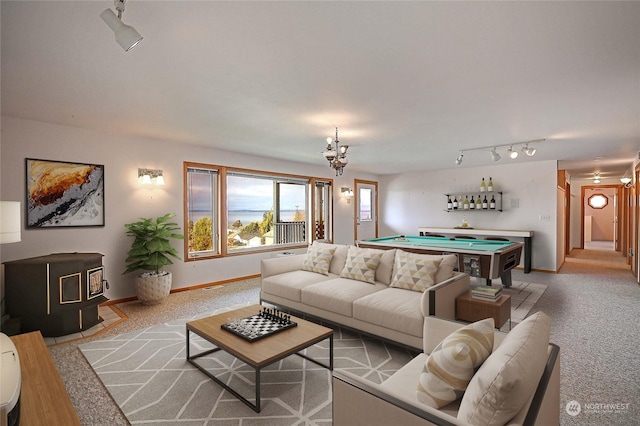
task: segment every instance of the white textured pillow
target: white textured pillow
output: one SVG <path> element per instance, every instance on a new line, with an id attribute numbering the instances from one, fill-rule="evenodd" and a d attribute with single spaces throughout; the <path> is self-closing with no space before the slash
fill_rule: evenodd
<path id="1" fill-rule="evenodd" d="M 336 250 L 335 247 L 327 248 L 311 246 L 308 250 L 302 265 L 302 270 L 314 272 L 326 275 L 328 275 L 329 267 L 333 254 Z"/>
<path id="2" fill-rule="evenodd" d="M 402 288 L 415 291 L 422 292 L 426 289 L 434 285 L 436 273 L 441 262 L 441 259 L 427 259 L 411 256 L 404 251 L 398 250 L 395 257 L 394 264 L 394 271 L 390 287 Z"/>
<path id="3" fill-rule="evenodd" d="M 545 313 L 537 312 L 523 321 L 511 330 L 502 342 L 485 362 L 472 379 L 462 399 L 457 418 L 470 424 L 495 425 L 502 425 L 515 416 L 525 405 L 535 391 L 547 361 L 550 330 L 550 319 Z"/>
<path id="4" fill-rule="evenodd" d="M 418 401 L 435 408 L 441 408 L 461 397 L 479 366 L 490 356 L 494 342 L 494 321 L 492 317 L 468 325 L 457 330 L 445 338 L 432 352 L 427 359 L 424 369 L 420 376 L 416 396 Z"/>
<path id="5" fill-rule="evenodd" d="M 361 248 L 354 246 L 350 246 L 348 250 L 347 259 L 344 268 L 340 274 L 340 277 L 362 281 L 373 284 L 375 283 L 375 273 L 383 251 L 374 249 Z"/>

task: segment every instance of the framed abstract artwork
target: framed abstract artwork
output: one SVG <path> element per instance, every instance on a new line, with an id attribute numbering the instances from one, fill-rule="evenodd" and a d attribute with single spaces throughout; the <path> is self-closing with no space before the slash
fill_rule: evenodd
<path id="1" fill-rule="evenodd" d="M 99 165 L 34 159 L 26 158 L 26 200 L 27 228 L 72 227 L 105 226 L 104 182 L 104 165 Z"/>

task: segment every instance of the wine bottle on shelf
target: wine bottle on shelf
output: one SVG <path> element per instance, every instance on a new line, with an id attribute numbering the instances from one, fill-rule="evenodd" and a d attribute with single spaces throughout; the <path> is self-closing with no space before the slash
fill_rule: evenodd
<path id="1" fill-rule="evenodd" d="M 480 185 L 480 192 L 485 192 L 486 190 L 486 186 L 484 177 L 483 176 L 482 181 Z"/>
<path id="2" fill-rule="evenodd" d="M 470 202 L 469 201 L 468 196 L 465 196 L 464 202 L 463 205 L 463 209 L 465 210 L 469 210 L 470 206 Z"/>
<path id="3" fill-rule="evenodd" d="M 494 196 L 492 194 L 492 197 L 490 201 L 489 208 L 493 210 L 495 210 L 496 206 L 496 204 Z"/>
<path id="4" fill-rule="evenodd" d="M 447 210 L 452 210 L 453 208 L 453 203 L 450 196 L 448 196 L 447 205 Z"/>
<path id="5" fill-rule="evenodd" d="M 458 201 L 456 196 L 454 195 L 453 199 L 452 204 L 453 209 L 456 210 L 458 209 Z"/>
<path id="6" fill-rule="evenodd" d="M 485 194 L 483 201 L 482 199 L 482 209 L 484 210 L 488 209 L 488 202 Z"/>
<path id="7" fill-rule="evenodd" d="M 473 196 L 472 196 L 470 201 L 469 204 L 469 208 L 470 210 L 474 210 L 476 207 L 475 201 Z"/>
<path id="8" fill-rule="evenodd" d="M 487 186 L 487 190 L 488 192 L 492 192 L 494 189 L 494 185 L 491 177 L 490 176 L 489 182 Z"/>

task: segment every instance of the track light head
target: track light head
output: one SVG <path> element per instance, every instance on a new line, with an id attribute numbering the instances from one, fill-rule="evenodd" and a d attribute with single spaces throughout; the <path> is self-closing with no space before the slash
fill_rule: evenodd
<path id="1" fill-rule="evenodd" d="M 463 151 L 460 151 L 460 153 L 455 162 L 456 165 L 460 165 L 462 163 L 463 159 Z"/>
<path id="2" fill-rule="evenodd" d="M 514 151 L 512 146 L 511 145 L 507 151 L 508 154 L 511 159 L 515 159 L 517 158 L 519 153 L 516 151 Z"/>
<path id="3" fill-rule="evenodd" d="M 531 156 L 535 155 L 536 151 L 536 148 L 534 147 L 529 147 L 527 143 L 522 149 L 522 153 L 523 151 L 527 156 Z"/>
<path id="4" fill-rule="evenodd" d="M 114 33 L 117 43 L 126 51 L 130 50 L 142 41 L 143 37 L 132 27 L 123 23 L 121 19 L 124 12 L 124 6 L 125 0 L 114 0 L 115 6 L 118 12 L 118 16 L 110 9 L 106 9 L 99 15 L 102 19 L 111 29 Z"/>
<path id="5" fill-rule="evenodd" d="M 496 162 L 500 160 L 501 156 L 496 152 L 496 147 L 493 147 L 493 148 L 491 152 L 491 156 L 492 160 Z"/>

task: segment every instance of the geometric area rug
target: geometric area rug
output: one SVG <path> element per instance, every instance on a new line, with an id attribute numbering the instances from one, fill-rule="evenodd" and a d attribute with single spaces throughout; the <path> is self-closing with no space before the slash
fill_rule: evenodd
<path id="1" fill-rule="evenodd" d="M 332 425 L 331 371 L 294 354 L 263 369 L 261 375 L 261 413 L 255 412 L 186 361 L 185 322 L 241 307 L 226 308 L 83 344 L 79 348 L 131 425 L 173 426 L 282 425 Z M 376 383 L 384 381 L 414 357 L 418 351 L 394 345 L 369 336 L 334 326 L 334 369 L 342 369 Z M 219 351 L 199 359 L 209 371 L 255 404 L 255 370 L 223 351 Z M 503 293 L 511 295 L 512 327 L 523 320 L 546 289 L 546 285 L 514 281 L 511 288 L 503 288 Z M 305 350 L 305 354 L 328 365 L 328 339 Z M 190 334 L 191 345 L 212 346 L 194 334 Z M 509 332 L 509 322 L 500 330 Z"/>
<path id="2" fill-rule="evenodd" d="M 190 318 L 168 322 L 140 330 L 82 344 L 79 348 L 131 425 L 151 425 L 158 426 L 181 425 L 189 426 L 202 425 L 332 425 L 331 389 L 331 371 L 296 355 L 288 357 L 263 369 L 261 375 L 261 413 L 256 413 L 185 360 L 185 322 L 229 310 L 221 309 Z M 382 382 L 414 357 L 418 352 L 344 329 L 334 329 L 334 369 L 343 369 L 376 383 Z M 255 404 L 254 370 L 222 350 L 199 359 L 210 372 Z M 307 349 L 306 355 L 327 364 L 329 340 L 325 340 Z M 207 343 L 191 333 L 192 348 L 199 344 L 206 348 Z"/>

